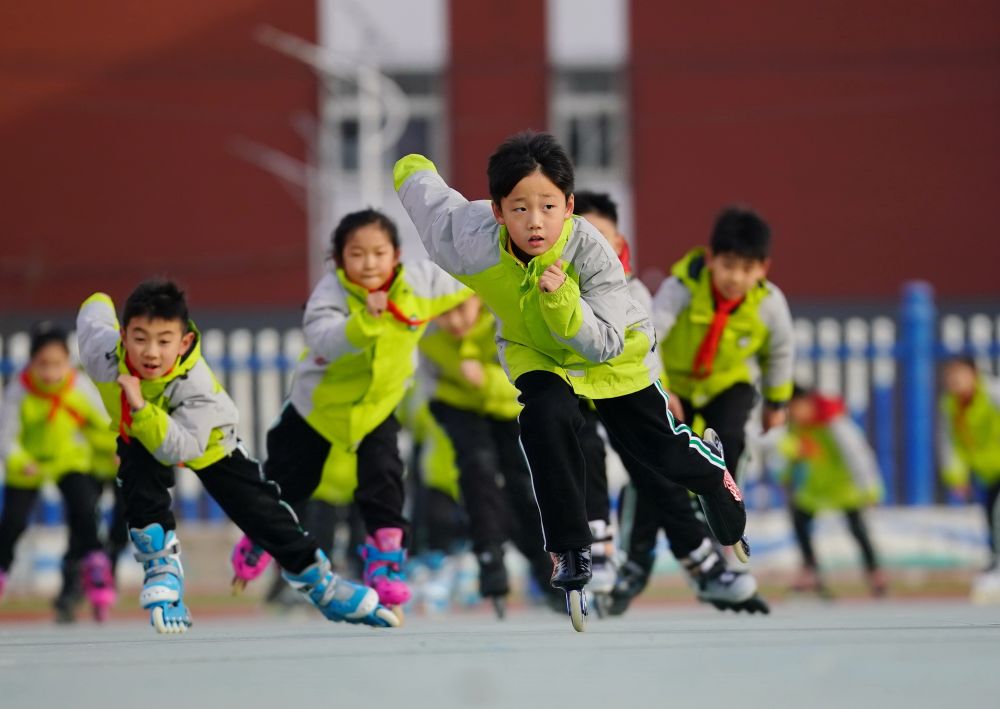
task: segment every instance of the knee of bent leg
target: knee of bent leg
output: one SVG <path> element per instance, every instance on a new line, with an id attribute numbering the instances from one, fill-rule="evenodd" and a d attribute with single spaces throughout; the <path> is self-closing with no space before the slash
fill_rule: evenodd
<path id="1" fill-rule="evenodd" d="M 568 384 L 555 374 L 544 372 L 530 372 L 519 377 L 515 383 L 520 392 L 519 399 L 524 407 L 519 417 L 521 428 L 542 424 L 550 424 L 560 420 L 573 421 L 580 417 L 578 399 Z"/>

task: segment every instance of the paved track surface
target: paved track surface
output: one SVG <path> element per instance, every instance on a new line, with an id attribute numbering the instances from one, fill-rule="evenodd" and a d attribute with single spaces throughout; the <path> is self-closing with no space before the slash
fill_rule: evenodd
<path id="1" fill-rule="evenodd" d="M 206 707 L 332 707 L 398 709 L 498 707 L 568 709 L 584 708 L 683 707 L 734 709 L 769 707 L 987 708 L 1000 706 L 1000 607 L 980 607 L 957 603 L 877 603 L 828 605 L 802 602 L 779 605 L 770 617 L 724 615 L 706 607 L 639 609 L 620 619 L 592 620 L 586 634 L 573 633 L 568 620 L 542 610 L 513 611 L 503 623 L 483 614 L 408 619 L 403 630 L 379 631 L 330 624 L 311 616 L 202 619 L 183 637 L 158 636 L 143 621 L 123 620 L 98 627 L 85 622 L 71 627 L 19 623 L 0 625 L 0 707 L 7 709 L 61 707 L 124 707 L 143 709 Z"/>

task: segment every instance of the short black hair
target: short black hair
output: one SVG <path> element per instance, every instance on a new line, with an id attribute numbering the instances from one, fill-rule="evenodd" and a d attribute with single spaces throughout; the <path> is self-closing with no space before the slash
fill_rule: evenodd
<path id="1" fill-rule="evenodd" d="M 343 253 L 351 235 L 355 230 L 368 225 L 376 225 L 387 233 L 394 248 L 398 250 L 400 246 L 398 231 L 396 224 L 385 214 L 372 208 L 369 208 L 350 213 L 343 217 L 332 234 L 331 240 L 332 258 L 339 267 L 342 263 Z"/>
<path id="2" fill-rule="evenodd" d="M 571 160 L 565 150 L 551 134 L 529 131 L 525 131 L 509 137 L 502 143 L 490 157 L 487 169 L 490 197 L 498 207 L 501 200 L 512 192 L 519 181 L 538 170 L 555 184 L 567 198 L 574 192 L 574 168 Z"/>
<path id="3" fill-rule="evenodd" d="M 156 278 L 147 280 L 139 284 L 128 297 L 124 305 L 122 316 L 122 327 L 126 327 L 134 317 L 146 317 L 150 319 L 175 320 L 180 321 L 182 333 L 188 331 L 189 316 L 185 293 L 171 280 Z"/>
<path id="4" fill-rule="evenodd" d="M 793 386 L 793 391 L 791 396 L 791 400 L 795 400 L 810 397 L 814 394 L 812 389 L 796 382 Z"/>
<path id="5" fill-rule="evenodd" d="M 956 354 L 948 357 L 944 362 L 945 366 L 958 365 L 963 365 L 978 373 L 978 366 L 975 358 L 969 354 Z"/>
<path id="6" fill-rule="evenodd" d="M 39 351 L 46 346 L 53 343 L 59 343 L 68 353 L 68 332 L 60 326 L 50 321 L 40 321 L 33 325 L 30 331 L 30 341 L 29 354 L 32 359 Z"/>
<path id="7" fill-rule="evenodd" d="M 618 210 L 617 206 L 608 193 L 600 193 L 589 191 L 580 191 L 575 193 L 574 197 L 575 203 L 574 210 L 577 215 L 585 215 L 589 213 L 594 213 L 609 220 L 617 226 L 618 220 Z"/>
<path id="8" fill-rule="evenodd" d="M 769 258 L 771 233 L 768 224 L 754 211 L 743 207 L 731 206 L 724 209 L 717 217 L 710 239 L 710 246 L 713 254 L 731 254 L 753 260 L 763 261 Z"/>

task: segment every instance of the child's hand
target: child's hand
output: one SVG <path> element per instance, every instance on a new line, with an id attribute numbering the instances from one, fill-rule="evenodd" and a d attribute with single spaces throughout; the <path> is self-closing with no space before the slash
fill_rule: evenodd
<path id="1" fill-rule="evenodd" d="M 124 393 L 129 407 L 134 411 L 138 411 L 144 407 L 146 403 L 141 391 L 140 380 L 135 376 L 128 374 L 120 374 L 116 380 Z"/>
<path id="2" fill-rule="evenodd" d="M 762 415 L 762 427 L 764 432 L 783 425 L 786 420 L 786 412 L 784 408 L 774 408 L 764 405 Z"/>
<path id="3" fill-rule="evenodd" d="M 671 392 L 667 391 L 668 403 L 668 409 L 677 422 L 684 422 L 684 413 L 683 408 L 678 397 Z"/>
<path id="4" fill-rule="evenodd" d="M 388 294 L 384 291 L 376 291 L 369 293 L 366 304 L 367 311 L 374 317 L 380 317 L 386 311 L 388 304 Z"/>
<path id="5" fill-rule="evenodd" d="M 26 464 L 22 470 L 22 474 L 26 477 L 33 477 L 39 473 L 39 467 L 37 463 L 32 462 Z"/>
<path id="6" fill-rule="evenodd" d="M 482 364 L 479 360 L 469 359 L 461 360 L 460 367 L 460 371 L 464 378 L 477 388 L 482 388 L 485 382 L 485 372 Z"/>
<path id="7" fill-rule="evenodd" d="M 550 266 L 543 272 L 539 278 L 539 287 L 542 292 L 553 292 L 559 289 L 565 281 L 567 277 L 563 269 L 564 262 L 560 258 L 556 263 Z"/>

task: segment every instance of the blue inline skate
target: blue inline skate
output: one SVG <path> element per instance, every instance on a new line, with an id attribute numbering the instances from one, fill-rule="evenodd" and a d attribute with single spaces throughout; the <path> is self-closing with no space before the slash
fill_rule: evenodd
<path id="1" fill-rule="evenodd" d="M 346 580 L 333 573 L 328 557 L 320 550 L 316 550 L 317 561 L 296 575 L 284 570 L 281 575 L 294 589 L 307 596 L 312 604 L 328 619 L 334 621 L 368 625 L 376 627 L 395 627 L 399 625 L 399 620 L 395 614 L 383 605 L 379 604 L 378 595 L 373 589 Z"/>
<path id="2" fill-rule="evenodd" d="M 140 606 L 151 611 L 151 625 L 161 634 L 177 634 L 185 632 L 192 624 L 191 616 L 183 601 L 183 570 L 180 562 L 179 543 L 173 530 L 165 531 L 161 525 L 154 523 L 140 529 L 130 529 L 131 540 L 138 550 L 134 558 L 143 564 L 145 572 L 144 584 L 140 594 Z"/>

